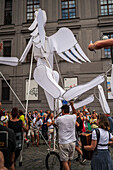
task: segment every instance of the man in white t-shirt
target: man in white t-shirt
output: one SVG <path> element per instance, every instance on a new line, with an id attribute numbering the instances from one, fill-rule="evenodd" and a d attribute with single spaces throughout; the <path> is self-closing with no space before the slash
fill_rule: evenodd
<path id="1" fill-rule="evenodd" d="M 62 115 L 64 116 L 59 117 L 56 119 L 56 123 L 54 124 L 56 124 L 58 128 L 59 142 L 59 147 L 60 159 L 62 162 L 63 166 L 65 170 L 70 170 L 71 162 L 70 162 L 73 158 L 75 151 L 75 143 L 76 139 L 75 134 L 76 115 L 75 114 L 71 115 L 70 116 L 69 110 L 69 106 L 67 105 L 63 105 L 61 109 L 62 109 Z"/>

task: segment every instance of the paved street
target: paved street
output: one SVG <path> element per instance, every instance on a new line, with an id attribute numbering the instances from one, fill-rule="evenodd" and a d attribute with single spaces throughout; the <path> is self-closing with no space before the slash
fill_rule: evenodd
<path id="1" fill-rule="evenodd" d="M 34 146 L 33 148 L 30 144 L 29 148 L 26 147 L 26 143 L 24 147 L 23 158 L 22 166 L 20 168 L 19 165 L 19 159 L 17 162 L 16 166 L 16 170 L 46 170 L 45 161 L 46 156 L 48 152 L 47 150 L 47 146 L 42 144 L 42 142 L 39 147 Z M 80 163 L 75 161 L 74 159 L 72 162 L 72 165 L 71 170 L 88 170 L 92 169 L 90 167 L 90 161 L 87 161 L 83 164 Z M 113 149 L 110 149 L 112 153 L 113 153 L 113 150 Z M 75 159 L 77 155 L 76 154 L 75 152 Z M 59 170 L 59 168 L 56 168 L 56 170 Z M 113 154 L 112 155 L 112 160 L 113 158 Z M 53 169 L 55 170 L 55 168 Z"/>

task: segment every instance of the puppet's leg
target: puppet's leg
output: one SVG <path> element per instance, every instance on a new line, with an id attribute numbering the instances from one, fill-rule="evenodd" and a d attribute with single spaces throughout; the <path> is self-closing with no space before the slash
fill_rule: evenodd
<path id="1" fill-rule="evenodd" d="M 52 96 L 54 97 L 52 98 L 58 98 L 65 92 L 58 84 L 55 80 L 54 75 L 54 71 L 51 69 L 42 64 L 38 66 L 37 66 L 34 72 L 34 78 L 37 83 L 46 91 Z"/>
<path id="2" fill-rule="evenodd" d="M 98 85 L 99 95 L 99 101 L 103 111 L 103 113 L 110 114 L 110 109 L 105 96 L 103 88 L 101 85 Z"/>
<path id="3" fill-rule="evenodd" d="M 44 90 L 48 104 L 50 108 L 52 111 L 57 110 L 61 110 L 59 108 L 61 108 L 62 104 L 61 100 L 56 99 L 55 101 L 54 99 L 49 93 Z M 58 103 L 58 108 L 57 106 L 57 101 Z M 54 102 L 55 102 L 55 103 L 54 104 Z"/>

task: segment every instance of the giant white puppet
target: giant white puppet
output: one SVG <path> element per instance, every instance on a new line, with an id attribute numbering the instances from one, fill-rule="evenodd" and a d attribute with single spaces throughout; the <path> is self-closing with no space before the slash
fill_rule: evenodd
<path id="1" fill-rule="evenodd" d="M 56 33 L 51 36 L 47 37 L 44 27 L 46 23 L 47 19 L 45 11 L 44 11 L 40 9 L 39 10 L 35 12 L 35 17 L 34 21 L 30 27 L 28 28 L 31 32 L 31 37 L 20 59 L 20 61 L 18 58 L 14 57 L 0 57 L 0 63 L 3 64 L 14 66 L 16 66 L 20 63 L 24 62 L 25 59 L 32 45 L 33 45 L 33 51 L 34 57 L 37 61 L 37 66 L 34 71 L 34 78 L 37 83 L 43 88 L 49 105 L 51 110 L 54 110 L 54 99 L 58 99 L 59 101 L 64 100 L 62 99 L 69 101 L 74 98 L 79 96 L 85 92 L 104 82 L 104 75 L 100 75 L 89 82 L 83 85 L 80 85 L 72 88 L 67 91 L 66 91 L 58 84 L 59 80 L 59 74 L 58 72 L 53 70 L 53 58 L 55 54 L 59 56 L 68 62 L 72 63 L 76 62 L 80 64 L 83 62 L 90 62 L 90 61 L 81 48 L 73 34 L 71 30 L 67 28 L 60 28 Z M 85 104 L 90 103 L 89 100 L 85 100 Z M 91 103 L 94 99 L 92 97 Z M 60 101 L 60 106 L 59 107 L 61 106 L 61 102 Z"/>

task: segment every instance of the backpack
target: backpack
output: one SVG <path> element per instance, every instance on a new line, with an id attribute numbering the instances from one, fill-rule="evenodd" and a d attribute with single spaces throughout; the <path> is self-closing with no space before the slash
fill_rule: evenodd
<path id="1" fill-rule="evenodd" d="M 100 132 L 98 128 L 96 130 L 95 128 L 97 139 L 97 144 L 95 150 L 96 152 L 97 148 L 98 145 L 103 146 L 107 146 L 109 144 L 98 144 L 99 142 L 100 136 Z M 110 140 L 110 131 L 109 133 L 109 142 Z"/>
<path id="2" fill-rule="evenodd" d="M 21 150 L 22 148 L 23 137 L 22 132 L 22 120 L 20 120 L 15 123 L 11 121 L 8 121 L 8 127 L 14 130 L 15 135 L 16 139 L 16 148 L 17 150 Z"/>
<path id="3" fill-rule="evenodd" d="M 8 132 L 6 131 L 0 131 L 0 152 L 2 150 L 6 150 L 8 147 Z"/>
<path id="4" fill-rule="evenodd" d="M 84 146 L 87 145 L 91 145 L 91 144 L 92 134 L 91 133 L 88 134 L 91 134 L 91 135 L 87 135 L 89 136 L 87 138 L 86 135 L 80 135 L 81 139 L 82 147 L 83 155 L 83 159 L 91 160 L 92 158 L 93 152 L 96 152 L 98 154 L 97 146 L 99 145 L 104 146 L 109 145 L 107 144 L 103 145 L 105 144 L 98 144 L 99 142 L 100 136 L 100 132 L 98 128 L 96 130 L 95 128 L 97 139 L 97 143 L 96 147 L 94 151 L 88 151 L 84 149 Z M 109 140 L 110 138 L 110 132 L 109 134 Z M 87 133 L 88 132 L 84 133 L 87 134 Z"/>

